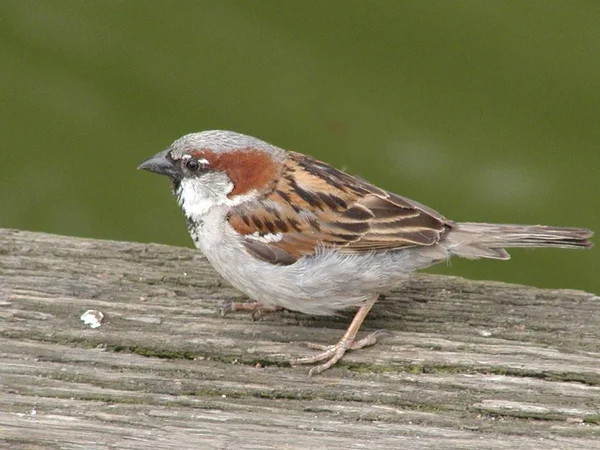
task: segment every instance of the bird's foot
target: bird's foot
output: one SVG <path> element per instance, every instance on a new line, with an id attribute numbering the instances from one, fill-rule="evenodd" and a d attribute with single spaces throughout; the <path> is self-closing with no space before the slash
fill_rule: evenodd
<path id="1" fill-rule="evenodd" d="M 257 320 L 266 315 L 270 313 L 280 311 L 284 309 L 282 307 L 274 306 L 266 306 L 260 303 L 256 302 L 237 302 L 227 301 L 222 303 L 220 307 L 220 315 L 223 317 L 232 312 L 241 311 L 246 311 L 251 313 L 252 320 Z"/>
<path id="2" fill-rule="evenodd" d="M 355 350 L 376 344 L 378 337 L 391 334 L 385 330 L 378 330 L 359 340 L 350 339 L 345 335 L 336 345 L 325 345 L 307 342 L 302 342 L 301 345 L 314 349 L 322 350 L 322 352 L 311 357 L 298 358 L 291 361 L 291 365 L 310 364 L 327 361 L 314 367 L 309 372 L 309 376 L 317 375 L 328 369 L 337 363 L 344 355 L 348 350 Z"/>

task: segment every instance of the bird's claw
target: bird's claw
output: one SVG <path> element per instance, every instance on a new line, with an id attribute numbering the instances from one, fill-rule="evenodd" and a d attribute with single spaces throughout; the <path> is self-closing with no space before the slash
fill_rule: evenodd
<path id="1" fill-rule="evenodd" d="M 323 352 L 311 357 L 298 358 L 291 361 L 292 366 L 303 364 L 312 364 L 317 362 L 326 361 L 314 367 L 309 372 L 309 376 L 313 376 L 321 373 L 336 364 L 344 355 L 348 350 L 356 350 L 365 347 L 374 345 L 379 337 L 393 334 L 383 329 L 371 333 L 362 339 L 356 340 L 349 340 L 342 338 L 336 345 L 325 345 L 308 342 L 300 342 L 300 345 L 313 349 L 320 350 Z"/>
<path id="2" fill-rule="evenodd" d="M 275 306 L 276 307 L 265 306 L 260 303 L 256 302 L 242 302 L 226 301 L 221 304 L 219 310 L 221 316 L 223 317 L 231 312 L 242 311 L 247 311 L 251 313 L 252 320 L 257 320 L 269 313 L 279 311 L 283 309 L 283 308 Z"/>

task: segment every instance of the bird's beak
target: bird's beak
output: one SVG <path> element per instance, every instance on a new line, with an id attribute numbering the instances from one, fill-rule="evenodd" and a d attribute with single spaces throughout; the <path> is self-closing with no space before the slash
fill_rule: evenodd
<path id="1" fill-rule="evenodd" d="M 172 178 L 178 178 L 179 174 L 172 160 L 169 156 L 169 150 L 165 150 L 155 155 L 141 163 L 137 168 L 139 170 L 145 170 L 159 174 L 168 176 Z"/>

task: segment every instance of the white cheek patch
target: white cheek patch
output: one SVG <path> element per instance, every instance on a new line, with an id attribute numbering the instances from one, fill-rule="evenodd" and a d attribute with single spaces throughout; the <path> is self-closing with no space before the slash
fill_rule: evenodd
<path id="1" fill-rule="evenodd" d="M 179 204 L 186 216 L 194 218 L 200 218 L 209 212 L 213 207 L 222 206 L 233 207 L 252 200 L 257 197 L 256 191 L 253 190 L 243 195 L 236 195 L 229 199 L 228 194 L 232 192 L 234 186 L 224 173 L 214 172 L 216 173 L 208 173 L 200 177 L 188 178 L 182 180 L 176 193 Z M 203 159 L 198 161 L 203 164 Z"/>
<path id="2" fill-rule="evenodd" d="M 181 195 L 179 197 L 180 201 L 180 205 L 186 215 L 190 217 L 195 216 L 201 216 L 205 214 L 214 206 L 214 202 L 211 199 L 198 196 L 195 191 L 191 191 L 194 193 L 186 193 L 185 189 L 182 189 Z"/>
<path id="3" fill-rule="evenodd" d="M 275 233 L 261 234 L 261 233 L 257 231 L 252 234 L 246 236 L 247 238 L 255 240 L 261 242 L 265 243 L 278 242 L 284 237 L 281 233 Z"/>
<path id="4" fill-rule="evenodd" d="M 180 205 L 186 216 L 191 217 L 200 217 L 206 214 L 213 206 L 223 203 L 223 198 L 225 193 L 220 195 L 216 192 L 210 189 L 210 183 L 202 182 L 195 180 L 185 179 L 181 181 L 178 194 L 178 200 Z"/>

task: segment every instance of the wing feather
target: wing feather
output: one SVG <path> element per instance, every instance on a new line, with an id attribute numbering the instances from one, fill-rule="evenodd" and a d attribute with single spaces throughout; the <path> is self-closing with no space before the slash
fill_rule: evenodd
<path id="1" fill-rule="evenodd" d="M 290 152 L 285 162 L 280 179 L 272 190 L 259 199 L 233 207 L 228 218 L 230 225 L 243 236 L 246 249 L 258 258 L 275 264 L 288 265 L 303 257 L 315 254 L 319 248 L 336 248 L 343 252 L 354 253 L 382 250 L 391 250 L 419 246 L 431 246 L 440 241 L 452 227 L 453 223 L 431 209 L 411 200 L 381 189 L 304 155 Z"/>

